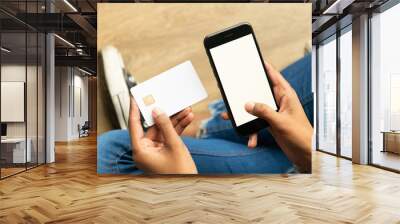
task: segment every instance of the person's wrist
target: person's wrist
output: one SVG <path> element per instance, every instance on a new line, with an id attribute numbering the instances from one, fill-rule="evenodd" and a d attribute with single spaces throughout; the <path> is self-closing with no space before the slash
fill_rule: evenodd
<path id="1" fill-rule="evenodd" d="M 187 160 L 184 165 L 180 167 L 179 167 L 175 173 L 178 174 L 198 174 L 197 168 L 194 163 L 193 161 L 190 161 L 194 164 L 187 164 Z"/>

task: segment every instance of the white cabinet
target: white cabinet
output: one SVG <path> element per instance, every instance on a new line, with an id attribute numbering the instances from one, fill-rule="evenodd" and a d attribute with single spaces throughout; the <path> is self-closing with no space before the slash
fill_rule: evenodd
<path id="1" fill-rule="evenodd" d="M 4 147 L 11 152 L 12 152 L 12 163 L 20 163 L 31 162 L 32 160 L 32 142 L 30 138 L 27 138 L 26 142 L 25 143 L 25 138 L 6 138 L 8 139 L 3 139 L 1 140 L 2 148 Z M 27 144 L 26 151 L 25 150 L 25 144 Z M 9 155 L 11 158 L 11 153 Z"/>

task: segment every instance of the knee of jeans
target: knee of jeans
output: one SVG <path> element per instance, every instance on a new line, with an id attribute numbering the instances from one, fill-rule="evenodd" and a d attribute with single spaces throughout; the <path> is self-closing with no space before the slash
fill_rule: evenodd
<path id="1" fill-rule="evenodd" d="M 224 103 L 221 98 L 209 104 L 209 108 L 211 113 L 211 117 L 205 120 L 203 120 L 201 127 L 201 133 L 200 137 L 203 138 L 214 136 L 222 134 L 223 136 L 227 130 L 231 130 L 232 128 L 231 122 L 228 120 L 223 120 L 220 115 L 221 113 L 226 111 L 226 108 Z"/>
<path id="2" fill-rule="evenodd" d="M 311 124 L 313 125 L 314 122 L 313 121 L 314 103 L 313 94 L 309 94 L 303 99 L 301 103 L 303 107 L 305 113 Z"/>
<path id="3" fill-rule="evenodd" d="M 220 113 L 226 111 L 226 108 L 223 100 L 222 99 L 219 99 L 215 100 L 213 102 L 209 103 L 208 107 L 212 114 L 215 113 Z"/>
<path id="4" fill-rule="evenodd" d="M 97 140 L 98 159 L 99 165 L 103 165 L 108 166 L 113 163 L 117 160 L 125 153 L 130 150 L 130 139 L 129 134 L 127 130 L 114 130 L 105 133 L 99 136 Z"/>
<path id="5" fill-rule="evenodd" d="M 295 90 L 300 99 L 304 98 L 307 94 L 311 93 L 311 54 L 307 54 L 302 58 L 298 60 L 284 69 L 282 73 L 285 78 Z"/>

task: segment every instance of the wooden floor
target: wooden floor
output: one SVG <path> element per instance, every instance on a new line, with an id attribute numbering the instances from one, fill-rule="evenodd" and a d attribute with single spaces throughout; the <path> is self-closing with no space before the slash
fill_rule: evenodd
<path id="1" fill-rule="evenodd" d="M 24 167 L 18 167 L 16 168 L 13 167 L 9 168 L 0 168 L 1 170 L 1 176 L 2 178 L 5 177 L 21 172 L 22 172 L 27 169 Z"/>
<path id="2" fill-rule="evenodd" d="M 31 169 L 37 166 L 37 164 L 35 163 L 27 163 L 27 167 L 25 167 L 25 164 L 18 164 L 17 167 L 12 167 L 0 168 L 1 170 L 1 178 L 4 178 L 24 171 L 27 169 Z"/>
<path id="3" fill-rule="evenodd" d="M 393 169 L 398 170 L 400 170 L 400 154 L 398 154 L 390 152 L 382 152 L 378 150 L 375 150 L 373 156 L 373 163 L 379 165 Z"/>
<path id="4" fill-rule="evenodd" d="M 368 166 L 352 165 L 350 161 L 336 158 L 316 151 L 313 155 L 313 174 L 285 176 L 276 175 L 260 176 L 212 177 L 140 177 L 126 176 L 100 177 L 96 175 L 96 144 L 94 136 L 66 144 L 57 144 L 56 157 L 58 161 L 54 164 L 42 166 L 0 181 L 0 223 L 34 223 L 38 222 L 71 223 L 231 223 L 350 223 L 400 223 L 400 175 Z"/>

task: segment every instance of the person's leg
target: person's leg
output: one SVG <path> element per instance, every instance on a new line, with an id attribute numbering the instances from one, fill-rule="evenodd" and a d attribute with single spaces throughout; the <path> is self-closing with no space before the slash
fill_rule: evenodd
<path id="1" fill-rule="evenodd" d="M 296 92 L 299 98 L 303 108 L 311 124 L 313 125 L 313 100 L 312 85 L 311 58 L 311 54 L 308 54 L 302 58 L 294 63 L 290 65 L 281 71 L 282 74 Z"/>
<path id="2" fill-rule="evenodd" d="M 259 147 L 250 150 L 245 145 L 221 139 L 199 139 L 187 137 L 182 137 L 184 142 L 191 154 L 198 170 L 200 174 L 232 174 L 255 173 L 285 173 L 289 171 L 293 168 L 292 164 L 278 147 Z M 114 130 L 103 134 L 98 137 L 98 161 L 97 168 L 98 174 L 141 174 L 143 173 L 135 164 L 130 143 L 130 136 L 128 130 Z"/>
<path id="3" fill-rule="evenodd" d="M 296 92 L 302 104 L 304 110 L 311 124 L 313 124 L 313 96 L 311 88 L 311 55 L 309 54 L 282 70 L 282 74 L 291 85 Z M 203 122 L 199 137 L 202 138 L 219 138 L 243 144 L 247 144 L 248 139 L 237 134 L 233 128 L 230 121 L 224 120 L 220 117 L 221 113 L 226 111 L 226 108 L 222 100 L 217 100 L 210 104 L 209 106 L 211 113 L 211 118 Z M 272 145 L 276 144 L 273 138 L 268 131 L 265 129 L 258 133 L 258 140 L 259 145 Z"/>
<path id="4" fill-rule="evenodd" d="M 196 165 L 197 169 L 200 174 L 257 174 L 286 173 L 294 171 L 294 167 L 292 163 L 286 156 L 278 146 L 259 146 L 253 149 L 249 149 L 246 145 L 222 139 L 209 138 L 205 139 L 199 139 L 188 137 L 183 137 L 183 141 L 188 148 Z"/>
<path id="5" fill-rule="evenodd" d="M 114 130 L 110 131 L 98 136 L 97 143 L 97 148 L 98 152 L 97 159 L 97 170 L 98 174 L 139 174 L 144 173 L 138 169 L 136 165 L 132 156 L 132 151 L 130 137 L 129 132 L 125 129 L 123 130 Z"/>
<path id="6" fill-rule="evenodd" d="M 199 132 L 198 138 L 205 139 L 209 138 L 213 138 L 222 139 L 238 143 L 246 144 L 248 139 L 244 137 L 237 134 L 235 130 L 234 130 L 230 121 L 224 120 L 220 117 L 220 114 L 227 111 L 224 103 L 222 99 L 220 99 L 212 102 L 208 105 L 211 115 L 209 119 L 203 121 L 201 126 Z"/>

